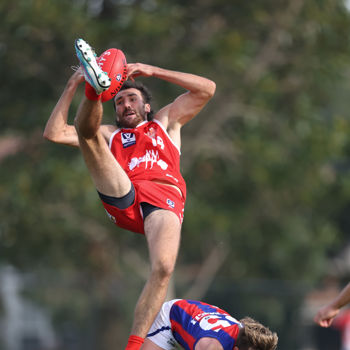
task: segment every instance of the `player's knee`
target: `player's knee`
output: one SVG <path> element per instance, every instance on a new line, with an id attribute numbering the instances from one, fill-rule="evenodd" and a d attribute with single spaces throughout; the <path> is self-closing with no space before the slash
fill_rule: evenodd
<path id="1" fill-rule="evenodd" d="M 74 120 L 74 125 L 77 133 L 80 138 L 89 139 L 91 139 L 96 136 L 97 130 L 97 128 L 93 128 L 90 126 L 86 124 L 83 123 L 82 124 L 80 119 L 76 117 Z"/>
<path id="2" fill-rule="evenodd" d="M 88 138 L 85 135 L 86 131 L 84 127 L 80 121 L 80 119 L 76 117 L 74 120 L 74 126 L 79 137 Z"/>
<path id="3" fill-rule="evenodd" d="M 152 273 L 157 276 L 157 278 L 162 280 L 165 279 L 169 279 L 171 276 L 174 270 L 174 263 L 170 261 L 160 261 L 155 264 L 154 265 L 152 269 Z"/>

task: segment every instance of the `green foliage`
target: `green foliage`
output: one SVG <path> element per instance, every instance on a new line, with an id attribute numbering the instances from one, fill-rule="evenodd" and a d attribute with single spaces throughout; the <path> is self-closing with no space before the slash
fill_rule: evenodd
<path id="1" fill-rule="evenodd" d="M 70 66 L 77 64 L 73 48 L 74 38 L 85 37 L 99 53 L 110 47 L 122 48 L 129 62 L 142 62 L 207 76 L 217 83 L 217 91 L 212 101 L 183 131 L 182 165 L 188 188 L 183 237 L 177 271 L 188 271 L 176 274 L 176 297 L 182 297 L 193 281 L 201 264 L 216 246 L 227 248 L 229 253 L 206 294 L 208 300 L 242 316 L 248 314 L 269 324 L 280 332 L 281 348 L 290 349 L 298 347 L 298 340 L 287 333 L 296 318 L 304 295 L 326 272 L 328 254 L 338 251 L 347 241 L 349 226 L 347 215 L 350 198 L 349 164 L 350 146 L 347 136 L 350 130 L 348 112 L 350 43 L 347 35 L 350 22 L 350 15 L 341 0 L 280 1 L 181 1 L 148 0 L 132 1 L 77 1 L 3 0 L 0 5 L 0 72 L 4 87 L 1 94 L 0 142 L 4 156 L 0 152 L 0 263 L 14 265 L 43 277 L 47 283 L 33 283 L 29 295 L 52 310 L 57 328 L 62 331 L 69 318 L 77 332 L 87 332 L 93 329 L 96 348 L 112 348 L 112 344 L 125 342 L 135 303 L 144 280 L 126 257 L 135 254 L 147 262 L 147 249 L 143 237 L 124 232 L 108 222 L 80 154 L 77 150 L 48 143 L 41 138 L 44 126 L 71 72 Z M 151 78 L 144 81 L 152 88 L 155 110 L 173 100 L 181 91 L 178 87 Z M 5 140 L 19 140 L 19 147 L 6 153 Z M 83 91 L 79 91 L 70 110 L 72 121 Z M 106 120 L 113 121 L 113 109 L 106 103 Z"/>

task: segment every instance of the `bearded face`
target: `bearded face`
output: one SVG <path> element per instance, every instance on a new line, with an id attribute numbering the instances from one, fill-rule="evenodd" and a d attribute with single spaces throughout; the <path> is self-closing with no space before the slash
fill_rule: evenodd
<path id="1" fill-rule="evenodd" d="M 115 98 L 116 116 L 116 120 L 117 126 L 124 128 L 134 128 L 140 123 L 147 119 L 147 114 L 150 110 L 150 105 L 144 103 L 142 95 L 139 89 L 131 88 L 120 91 Z"/>

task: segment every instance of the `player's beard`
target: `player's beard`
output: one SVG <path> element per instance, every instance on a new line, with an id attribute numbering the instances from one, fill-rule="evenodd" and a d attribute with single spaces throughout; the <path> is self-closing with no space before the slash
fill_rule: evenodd
<path id="1" fill-rule="evenodd" d="M 124 111 L 122 115 L 121 115 L 117 113 L 116 117 L 116 125 L 120 128 L 134 128 L 140 123 L 146 120 L 147 118 L 147 114 L 144 110 L 144 108 L 139 108 L 135 109 L 128 109 Z M 134 112 L 134 116 L 131 118 L 127 117 L 130 112 Z"/>

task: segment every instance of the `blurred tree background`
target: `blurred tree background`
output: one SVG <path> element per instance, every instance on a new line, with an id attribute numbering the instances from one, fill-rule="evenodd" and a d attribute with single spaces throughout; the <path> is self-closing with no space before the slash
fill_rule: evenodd
<path id="1" fill-rule="evenodd" d="M 238 319 L 249 314 L 279 333 L 281 349 L 304 349 L 306 341 L 301 317 L 305 296 L 317 286 L 328 271 L 329 260 L 349 244 L 350 170 L 350 118 L 348 108 L 350 85 L 350 12 L 343 0 L 266 0 L 256 1 L 208 0 L 178 1 L 150 0 L 2 0 L 0 4 L 0 75 L 2 79 L 0 102 L 0 266 L 14 266 L 26 279 L 23 297 L 48 311 L 56 334 L 55 349 L 123 349 L 130 329 L 134 306 L 148 273 L 148 254 L 144 237 L 121 230 L 109 222 L 78 150 L 47 142 L 42 137 L 44 126 L 72 71 L 71 66 L 77 65 L 73 44 L 76 37 L 85 38 L 99 53 L 112 46 L 125 51 L 128 62 L 141 62 L 205 76 L 216 81 L 217 91 L 210 103 L 183 131 L 182 167 L 188 190 L 180 253 L 173 283 L 172 296 L 199 299 L 221 306 Z M 182 90 L 158 79 L 143 79 L 155 96 L 154 110 L 172 101 Z M 105 123 L 113 122 L 113 109 L 111 103 L 105 103 Z M 83 92 L 82 88 L 71 105 L 71 122 Z M 6 314 L 6 304 L 0 302 L 0 314 Z M 3 335 L 0 349 L 8 350 Z"/>

